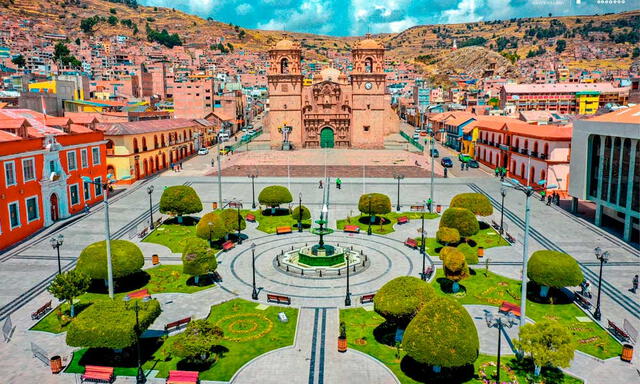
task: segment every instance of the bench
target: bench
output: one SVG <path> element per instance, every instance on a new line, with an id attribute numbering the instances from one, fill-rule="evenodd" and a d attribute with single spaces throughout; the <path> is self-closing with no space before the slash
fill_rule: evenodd
<path id="1" fill-rule="evenodd" d="M 169 374 L 166 383 L 169 384 L 184 384 L 199 383 L 199 371 L 184 371 L 174 370 L 169 372 Z"/>
<path id="2" fill-rule="evenodd" d="M 404 243 L 407 246 L 414 249 L 418 247 L 418 245 L 417 240 L 416 240 L 412 238 L 407 238 Z"/>
<path id="3" fill-rule="evenodd" d="M 270 302 L 275 302 L 279 304 L 285 304 L 290 305 L 291 301 L 290 297 L 279 295 L 271 294 L 267 294 L 267 301 Z"/>
<path id="4" fill-rule="evenodd" d="M 374 299 L 375 295 L 376 294 L 368 294 L 360 297 L 360 300 L 361 304 L 372 303 Z"/>
<path id="5" fill-rule="evenodd" d="M 410 210 L 413 211 L 423 211 L 425 210 L 425 206 L 423 205 L 412 205 L 411 207 L 410 205 Z"/>
<path id="6" fill-rule="evenodd" d="M 107 367 L 91 365 L 87 365 L 85 368 L 85 373 L 81 377 L 81 382 L 113 383 L 114 379 L 114 367 Z"/>
<path id="7" fill-rule="evenodd" d="M 506 239 L 509 243 L 514 244 L 516 241 L 515 237 L 514 237 L 510 234 L 509 233 L 505 233 Z"/>
<path id="8" fill-rule="evenodd" d="M 223 251 L 227 251 L 235 247 L 235 243 L 230 240 L 228 240 L 222 244 L 222 247 Z"/>
<path id="9" fill-rule="evenodd" d="M 616 325 L 613 321 L 609 320 L 608 321 L 608 326 L 612 332 L 613 332 L 616 337 L 623 341 L 625 341 L 629 339 L 629 335 L 622 329 Z"/>
<path id="10" fill-rule="evenodd" d="M 144 238 L 146 236 L 148 229 L 148 227 L 144 227 L 138 234 L 139 239 L 140 238 Z"/>
<path id="11" fill-rule="evenodd" d="M 140 289 L 142 290 L 135 291 L 128 294 L 127 295 L 128 298 L 131 299 L 142 299 L 150 296 L 148 289 Z"/>
<path id="12" fill-rule="evenodd" d="M 521 307 L 515 304 L 505 301 L 503 301 L 499 309 L 500 312 L 507 313 L 511 312 L 512 313 L 516 316 L 520 317 L 521 315 Z"/>
<path id="13" fill-rule="evenodd" d="M 397 223 L 400 224 L 404 224 L 408 223 L 409 220 L 407 216 L 402 216 L 397 219 Z"/>
<path id="14" fill-rule="evenodd" d="M 433 272 L 433 267 L 429 266 L 431 267 L 429 267 L 424 270 L 424 274 L 425 278 L 429 278 Z"/>
<path id="15" fill-rule="evenodd" d="M 345 231 L 343 232 L 359 233 L 360 231 L 360 227 L 355 225 L 345 225 L 343 230 Z"/>
<path id="16" fill-rule="evenodd" d="M 256 220 L 256 219 L 255 215 L 254 215 L 250 213 L 245 216 L 245 219 L 250 222 L 255 222 Z"/>
<path id="17" fill-rule="evenodd" d="M 276 234 L 283 234 L 292 233 L 292 229 L 291 226 L 282 226 L 280 227 L 276 227 Z"/>
<path id="18" fill-rule="evenodd" d="M 31 315 L 32 320 L 37 320 L 39 319 L 51 310 L 51 307 L 52 301 L 50 300 L 33 313 Z"/>
<path id="19" fill-rule="evenodd" d="M 183 325 L 190 323 L 191 319 L 191 317 L 187 317 L 182 319 L 168 323 L 164 326 L 164 329 L 166 333 L 168 333 L 172 330 L 174 329 L 178 329 Z"/>
<path id="20" fill-rule="evenodd" d="M 492 224 L 492 227 L 497 230 L 499 230 L 500 226 L 498 223 L 493 220 L 491 220 Z"/>
<path id="21" fill-rule="evenodd" d="M 590 309 L 592 305 L 588 299 L 578 292 L 575 292 L 574 295 L 575 300 L 579 305 L 588 310 L 589 309 Z"/>

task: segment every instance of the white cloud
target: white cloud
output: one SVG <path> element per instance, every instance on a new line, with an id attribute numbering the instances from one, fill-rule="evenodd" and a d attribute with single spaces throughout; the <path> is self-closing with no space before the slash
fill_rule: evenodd
<path id="1" fill-rule="evenodd" d="M 243 4 L 238 5 L 235 10 L 237 15 L 246 15 L 250 13 L 253 9 L 253 8 L 250 4 L 246 3 L 241 3 Z"/>
<path id="2" fill-rule="evenodd" d="M 459 23 L 473 21 L 478 21 L 483 19 L 481 17 L 475 13 L 478 7 L 478 3 L 482 3 L 482 0 L 461 0 L 457 8 L 444 11 L 441 18 L 445 23 Z"/>
<path id="3" fill-rule="evenodd" d="M 299 5 L 297 9 L 280 9 L 275 12 L 276 17 L 271 19 L 265 23 L 259 23 L 257 28 L 270 30 L 279 29 L 285 29 L 295 31 L 305 31 L 322 34 L 328 34 L 334 29 L 333 18 L 333 13 L 330 6 L 330 1 L 324 0 L 305 0 Z"/>

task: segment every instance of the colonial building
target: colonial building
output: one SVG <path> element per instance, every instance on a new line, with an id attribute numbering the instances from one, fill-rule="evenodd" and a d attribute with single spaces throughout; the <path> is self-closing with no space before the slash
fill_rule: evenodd
<path id="1" fill-rule="evenodd" d="M 390 104 L 391 98 L 386 89 L 386 74 L 384 70 L 384 48 L 378 41 L 368 38 L 356 43 L 352 50 L 353 69 L 348 76 L 334 68 L 324 68 L 310 85 L 305 85 L 301 67 L 301 48 L 298 43 L 287 40 L 280 41 L 269 52 L 269 71 L 267 76 L 269 95 L 269 115 L 265 122 L 266 128 L 270 134 L 272 148 L 282 148 L 285 137 L 281 131 L 290 130 L 288 141 L 295 148 L 383 148 L 385 135 L 399 132 L 399 120 L 392 110 Z"/>

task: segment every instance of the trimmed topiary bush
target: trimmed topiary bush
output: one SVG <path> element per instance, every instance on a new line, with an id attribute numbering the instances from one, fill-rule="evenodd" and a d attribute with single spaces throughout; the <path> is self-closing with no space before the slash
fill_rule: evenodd
<path id="1" fill-rule="evenodd" d="M 464 254 L 456 248 L 450 247 L 446 247 L 441 251 L 441 255 L 444 250 L 443 263 L 445 277 L 453 282 L 452 291 L 455 293 L 459 291 L 459 281 L 469 277 L 469 269 L 466 262 Z"/>
<path id="2" fill-rule="evenodd" d="M 387 195 L 379 193 L 368 193 L 360 196 L 358 207 L 359 211 L 365 214 L 374 216 L 377 215 L 387 214 L 387 213 L 391 212 L 391 203 L 390 199 Z"/>
<path id="3" fill-rule="evenodd" d="M 100 300 L 83 310 L 69 326 L 66 337 L 66 343 L 70 346 L 88 348 L 105 348 L 120 349 L 128 347 L 134 344 L 136 340 L 135 326 L 137 320 L 131 303 L 128 310 L 125 302 L 121 300 Z M 148 302 L 139 302 L 140 309 L 139 313 L 140 333 L 144 332 L 161 313 L 160 305 L 156 299 Z"/>
<path id="4" fill-rule="evenodd" d="M 479 340 L 475 324 L 467 311 L 457 301 L 447 298 L 438 297 L 430 301 L 411 321 L 405 331 L 402 346 L 406 353 L 417 362 L 434 367 L 434 371 L 438 371 L 438 367 L 459 367 L 474 363 L 479 353 Z"/>
<path id="5" fill-rule="evenodd" d="M 435 291 L 432 286 L 416 277 L 408 276 L 401 276 L 390 280 L 379 289 L 374 297 L 374 310 L 379 314 L 389 321 L 396 324 L 399 328 L 404 328 L 420 309 L 429 301 L 435 297 Z"/>
<path id="6" fill-rule="evenodd" d="M 178 217 L 178 222 L 181 223 L 183 215 L 197 213 L 203 210 L 203 207 L 200 198 L 192 187 L 181 185 L 176 186 L 172 186 L 165 189 L 160 200 L 159 207 L 160 212 L 163 213 Z"/>
<path id="7" fill-rule="evenodd" d="M 442 215 L 439 226 L 440 228 L 445 227 L 457 229 L 461 236 L 471 236 L 477 233 L 480 230 L 478 221 L 474 214 L 470 210 L 463 208 L 447 208 Z"/>
<path id="8" fill-rule="evenodd" d="M 476 264 L 479 262 L 478 254 L 477 250 L 473 248 L 469 245 L 465 243 L 461 243 L 463 244 L 459 244 L 456 248 L 458 251 L 462 252 L 465 258 L 466 263 L 471 265 Z"/>
<path id="9" fill-rule="evenodd" d="M 527 275 L 532 281 L 541 286 L 540 297 L 546 297 L 548 292 L 549 287 L 560 288 L 579 285 L 584 279 L 583 274 L 576 260 L 568 254 L 551 250 L 540 250 L 533 253 L 530 258 L 527 265 Z"/>
<path id="10" fill-rule="evenodd" d="M 192 238 L 188 240 L 182 255 L 183 269 L 183 273 L 193 276 L 196 284 L 198 284 L 199 276 L 214 272 L 217 267 L 216 251 L 211 248 L 210 247 L 207 241 L 199 238 Z"/>
<path id="11" fill-rule="evenodd" d="M 224 222 L 227 230 L 227 232 L 234 232 L 238 231 L 238 227 L 240 227 L 240 230 L 244 230 L 246 227 L 246 222 L 242 215 L 239 215 L 237 209 L 227 208 L 218 213 Z"/>
<path id="12" fill-rule="evenodd" d="M 480 193 L 462 193 L 454 196 L 450 203 L 450 207 L 461 208 L 466 208 L 472 212 L 476 215 L 483 216 L 490 216 L 493 212 L 493 208 L 488 198 L 484 195 Z"/>
<path id="13" fill-rule="evenodd" d="M 224 221 L 218 212 L 209 212 L 202 217 L 198 223 L 196 227 L 196 234 L 198 237 L 206 240 L 217 241 L 225 237 L 229 231 Z M 209 223 L 212 223 L 212 226 L 209 226 Z"/>
<path id="14" fill-rule="evenodd" d="M 444 227 L 440 227 L 436 233 L 436 240 L 440 243 L 445 245 L 458 243 L 460 240 L 460 235 L 457 229 L 453 228 Z"/>
<path id="15" fill-rule="evenodd" d="M 306 206 L 302 205 L 302 216 L 301 220 L 307 220 L 311 218 L 311 214 L 309 209 Z M 297 220 L 295 221 L 299 220 L 300 216 L 300 207 L 296 206 L 293 210 L 291 214 L 292 219 Z"/>
<path id="16" fill-rule="evenodd" d="M 140 271 L 144 263 L 144 258 L 142 252 L 134 243 L 123 240 L 111 240 L 110 242 L 112 259 L 113 277 L 118 278 L 124 277 Z M 87 246 L 81 253 L 78 259 L 76 270 L 88 276 L 93 279 L 107 279 L 107 264 L 106 241 L 100 241 Z"/>
<path id="17" fill-rule="evenodd" d="M 275 185 L 266 187 L 261 191 L 258 197 L 259 203 L 267 206 L 273 209 L 280 206 L 280 205 L 292 202 L 292 196 L 289 190 L 283 186 Z"/>

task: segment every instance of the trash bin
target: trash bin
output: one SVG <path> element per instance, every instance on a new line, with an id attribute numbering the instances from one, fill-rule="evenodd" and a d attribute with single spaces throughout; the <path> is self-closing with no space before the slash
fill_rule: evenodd
<path id="1" fill-rule="evenodd" d="M 621 356 L 621 360 L 627 362 L 631 362 L 633 355 L 633 351 L 634 347 L 630 344 L 624 344 L 623 347 Z"/>
<path id="2" fill-rule="evenodd" d="M 159 256 L 157 254 L 153 254 L 152 257 L 152 264 L 155 265 L 159 264 Z"/>
<path id="3" fill-rule="evenodd" d="M 484 248 L 482 247 L 478 247 L 477 254 L 478 257 L 483 257 L 484 255 Z"/>
<path id="4" fill-rule="evenodd" d="M 60 356 L 57 355 L 50 358 L 50 365 L 51 371 L 53 374 L 57 374 L 62 371 L 62 360 Z"/>
<path id="5" fill-rule="evenodd" d="M 436 212 L 439 213 L 441 212 L 442 206 L 440 205 L 436 205 Z"/>

